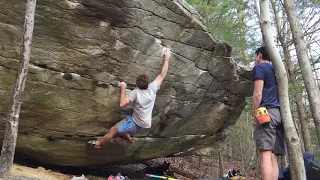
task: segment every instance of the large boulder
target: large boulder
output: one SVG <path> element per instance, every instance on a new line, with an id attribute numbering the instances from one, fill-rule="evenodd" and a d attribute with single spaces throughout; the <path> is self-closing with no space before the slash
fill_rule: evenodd
<path id="1" fill-rule="evenodd" d="M 45 163 L 61 165 L 84 166 L 103 164 L 125 164 L 153 158 L 179 155 L 200 149 L 212 146 L 225 136 L 224 129 L 235 123 L 245 105 L 245 98 L 251 95 L 252 83 L 249 70 L 236 64 L 231 57 L 231 47 L 226 43 L 215 40 L 203 25 L 197 12 L 182 0 L 39 0 L 37 5 L 31 58 L 21 112 L 16 153 Z M 130 108 L 122 110 L 119 106 L 119 95 L 118 80 L 125 80 L 129 85 L 128 90 L 133 88 L 137 76 L 142 73 L 148 73 L 153 80 L 160 72 L 162 64 L 162 47 L 170 47 L 173 53 L 170 63 L 168 74 L 158 94 L 153 114 L 152 128 L 144 130 L 134 137 L 135 144 L 129 145 L 117 138 L 100 149 L 95 149 L 86 145 L 87 141 L 98 136 L 102 136 L 110 127 L 123 118 L 126 113 L 130 113 Z M 3 138 L 6 117 L 19 62 L 19 50 L 23 30 L 25 1 L 18 0 L 2 1 L 0 8 L 0 36 L 1 40 L 0 51 L 0 138 Z"/>

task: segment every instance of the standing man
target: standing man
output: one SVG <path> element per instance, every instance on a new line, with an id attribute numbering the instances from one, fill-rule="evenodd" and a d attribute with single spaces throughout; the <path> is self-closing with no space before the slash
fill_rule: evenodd
<path id="1" fill-rule="evenodd" d="M 286 155 L 286 145 L 283 126 L 280 111 L 280 107 L 278 93 L 278 88 L 274 69 L 267 51 L 266 47 L 261 47 L 256 50 L 255 55 L 256 53 L 255 65 L 253 69 L 254 84 L 253 105 L 254 117 L 253 121 L 255 125 L 254 134 L 257 148 L 259 149 L 259 153 L 261 164 L 262 180 L 277 180 L 279 175 L 279 170 L 277 160 L 277 155 Z M 262 124 L 267 118 L 261 120 L 256 114 L 263 111 L 268 118 L 269 122 Z"/>
<path id="2" fill-rule="evenodd" d="M 124 119 L 115 124 L 108 132 L 105 136 L 98 140 L 92 140 L 87 143 L 90 144 L 99 149 L 101 145 L 108 142 L 115 136 L 119 134 L 125 138 L 129 143 L 132 143 L 132 139 L 130 135 L 136 134 L 143 128 L 150 128 L 151 126 L 152 112 L 156 98 L 156 94 L 160 87 L 167 73 L 168 69 L 169 60 L 171 53 L 168 47 L 164 55 L 164 60 L 161 73 L 157 77 L 153 82 L 149 84 L 149 77 L 145 74 L 139 75 L 136 81 L 137 88 L 131 91 L 126 96 L 126 83 L 121 81 L 120 86 L 121 90 L 120 103 L 121 108 L 125 107 L 131 103 L 133 103 L 133 114 L 128 116 Z"/>

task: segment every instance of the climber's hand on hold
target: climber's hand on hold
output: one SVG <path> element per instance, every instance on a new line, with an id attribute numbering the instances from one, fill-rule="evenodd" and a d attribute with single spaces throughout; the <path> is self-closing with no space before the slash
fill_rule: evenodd
<path id="1" fill-rule="evenodd" d="M 169 61 L 171 54 L 171 52 L 169 48 L 166 48 L 164 55 L 164 61 Z"/>
<path id="2" fill-rule="evenodd" d="M 119 85 L 121 89 L 126 89 L 127 85 L 125 82 L 120 82 Z"/>

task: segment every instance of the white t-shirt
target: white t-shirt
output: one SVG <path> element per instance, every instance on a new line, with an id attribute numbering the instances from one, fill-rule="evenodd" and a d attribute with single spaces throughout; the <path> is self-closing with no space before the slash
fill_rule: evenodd
<path id="1" fill-rule="evenodd" d="M 156 97 L 156 94 L 160 87 L 156 81 L 152 81 L 154 82 L 150 83 L 147 89 L 141 89 L 137 88 L 129 92 L 127 96 L 130 101 L 134 103 L 133 106 L 133 112 L 132 116 L 135 123 L 139 126 L 143 128 L 150 128 L 151 126 L 152 112 L 154 105 Z"/>

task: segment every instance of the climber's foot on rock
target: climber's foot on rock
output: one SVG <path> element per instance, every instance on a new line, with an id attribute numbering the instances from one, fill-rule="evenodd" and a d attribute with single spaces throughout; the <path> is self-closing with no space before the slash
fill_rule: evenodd
<path id="1" fill-rule="evenodd" d="M 98 141 L 94 140 L 91 140 L 86 143 L 96 148 L 101 148 L 101 146 Z"/>

